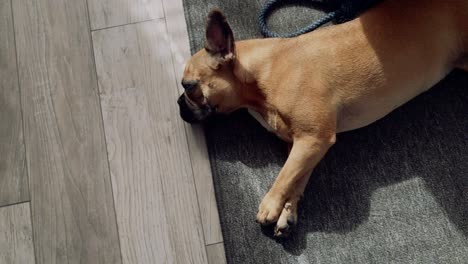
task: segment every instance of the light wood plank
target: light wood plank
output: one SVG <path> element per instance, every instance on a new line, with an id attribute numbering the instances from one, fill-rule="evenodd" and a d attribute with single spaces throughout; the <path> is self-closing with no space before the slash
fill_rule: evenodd
<path id="1" fill-rule="evenodd" d="M 203 128 L 199 125 L 192 125 L 185 124 L 185 128 L 188 140 L 190 154 L 201 212 L 205 239 L 205 244 L 213 244 L 223 241 L 220 225 L 218 211 L 216 202 L 212 175 Z M 185 62 L 190 58 L 190 52 L 188 36 L 183 9 L 182 0 L 164 0 L 165 15 L 173 58 L 177 84 L 179 84 L 182 77 Z M 179 85 L 179 93 L 182 89 Z"/>
<path id="2" fill-rule="evenodd" d="M 163 9 L 161 0 L 88 0 L 91 23 L 91 27 L 93 30 L 132 23 L 145 21 L 163 17 Z"/>
<path id="3" fill-rule="evenodd" d="M 16 61 L 15 45 L 10 0 L 0 0 L 0 101 L 0 206 L 22 202 L 29 200 L 28 181 L 26 172 L 21 110 Z"/>
<path id="4" fill-rule="evenodd" d="M 215 243 L 217 244 L 208 245 L 207 247 L 208 263 L 211 264 L 223 264 L 227 263 L 225 254 L 224 245 L 223 243 Z"/>
<path id="5" fill-rule="evenodd" d="M 204 245 L 202 228 L 186 139 L 182 122 L 177 114 L 177 95 L 171 55 L 164 20 L 153 21 L 93 32 L 93 37 L 104 118 L 104 123 L 107 140 L 118 222 L 122 244 L 122 252 L 125 263 L 206 263 L 207 259 Z"/>
<path id="6" fill-rule="evenodd" d="M 30 207 L 29 203 L 22 203 L 0 208 L 0 263 L 16 264 L 28 264 L 35 263 L 34 256 L 31 220 L 30 215 Z"/>
<path id="7" fill-rule="evenodd" d="M 185 65 L 186 61 L 191 57 L 190 51 L 189 40 L 185 18 L 184 13 L 183 4 L 183 0 L 162 0 L 164 4 L 164 14 L 166 19 L 168 35 L 172 52 L 174 64 L 175 71 L 178 82 L 182 79 L 183 72 Z M 179 91 L 182 91 L 182 89 L 179 85 Z"/>
<path id="8" fill-rule="evenodd" d="M 117 263 L 121 262 L 109 170 L 107 160 L 94 64 L 92 58 L 92 49 L 85 0 L 13 0 L 13 8 L 18 57 L 18 65 L 24 117 L 26 150 L 28 159 L 27 166 L 30 178 L 30 189 L 35 242 L 36 262 L 41 263 Z"/>

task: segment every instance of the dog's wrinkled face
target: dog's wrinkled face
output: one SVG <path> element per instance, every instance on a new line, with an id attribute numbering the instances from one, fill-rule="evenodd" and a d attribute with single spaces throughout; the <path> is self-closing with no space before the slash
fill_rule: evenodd
<path id="1" fill-rule="evenodd" d="M 237 81 L 232 70 L 235 57 L 235 48 L 233 34 L 223 14 L 217 10 L 213 10 L 208 16 L 206 28 L 206 37 L 205 48 L 196 53 L 187 63 L 181 83 L 185 91 L 179 98 L 178 102 L 180 109 L 180 114 L 183 120 L 190 123 L 194 123 L 202 121 L 215 113 L 227 113 L 232 111 L 239 107 L 239 100 L 236 90 Z"/>

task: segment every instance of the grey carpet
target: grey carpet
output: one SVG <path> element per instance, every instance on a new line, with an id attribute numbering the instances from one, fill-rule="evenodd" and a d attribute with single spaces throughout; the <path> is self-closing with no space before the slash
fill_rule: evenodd
<path id="1" fill-rule="evenodd" d="M 468 73 L 456 71 L 427 93 L 421 95 L 381 120 L 365 128 L 338 135 L 338 140 L 316 169 L 307 188 L 301 207 L 298 227 L 289 239 L 278 241 L 272 238 L 270 229 L 261 229 L 254 221 L 258 205 L 272 183 L 286 158 L 286 145 L 266 131 L 245 112 L 241 111 L 226 117 L 213 120 L 206 125 L 206 133 L 228 263 L 468 263 Z M 184 4 L 192 51 L 198 50 L 203 44 L 205 15 L 214 7 L 220 8 L 227 15 L 237 39 L 260 37 L 256 19 L 263 0 L 238 1 L 196 0 L 185 0 Z M 273 15 L 272 28 L 278 32 L 291 31 L 313 20 L 316 13 L 306 9 L 290 7 Z"/>

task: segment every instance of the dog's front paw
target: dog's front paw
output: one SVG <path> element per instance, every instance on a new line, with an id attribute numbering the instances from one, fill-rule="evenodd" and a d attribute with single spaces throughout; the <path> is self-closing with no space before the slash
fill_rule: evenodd
<path id="1" fill-rule="evenodd" d="M 277 222 L 278 219 L 283 209 L 285 203 L 285 199 L 278 195 L 270 191 L 267 194 L 262 201 L 259 207 L 258 213 L 256 219 L 257 223 L 264 225 L 268 225 Z"/>
<path id="2" fill-rule="evenodd" d="M 297 199 L 292 199 L 294 200 L 287 201 L 285 204 L 274 230 L 274 236 L 279 237 L 287 237 L 290 233 L 297 222 Z"/>

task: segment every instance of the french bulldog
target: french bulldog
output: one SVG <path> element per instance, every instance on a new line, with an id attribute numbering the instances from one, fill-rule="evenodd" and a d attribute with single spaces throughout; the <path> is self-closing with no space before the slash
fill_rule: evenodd
<path id="1" fill-rule="evenodd" d="M 298 203 L 314 168 L 336 140 L 336 134 L 365 126 L 381 118 L 411 99 L 429 89 L 455 68 L 468 69 L 468 0 L 439 1 L 427 0 L 404 1 L 400 0 L 386 0 L 365 12 L 357 18 L 346 23 L 330 26 L 293 38 L 254 39 L 236 42 L 232 31 L 224 15 L 217 9 L 207 15 L 205 47 L 190 58 L 185 67 L 182 83 L 184 92 L 178 100 L 181 118 L 190 123 L 200 122 L 215 114 L 232 112 L 241 108 L 247 108 L 260 123 L 289 144 L 289 156 L 277 178 L 259 206 L 256 221 L 263 225 L 276 223 L 274 230 L 276 236 L 287 236 L 296 222 Z"/>

